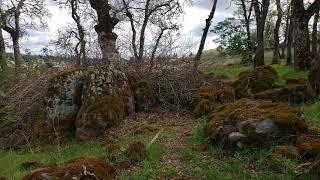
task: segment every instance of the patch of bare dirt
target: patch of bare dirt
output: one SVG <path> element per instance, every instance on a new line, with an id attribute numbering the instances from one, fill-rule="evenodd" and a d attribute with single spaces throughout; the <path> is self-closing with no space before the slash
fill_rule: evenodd
<path id="1" fill-rule="evenodd" d="M 184 169 L 184 163 L 180 156 L 181 149 L 183 148 L 186 143 L 187 139 L 191 136 L 193 130 L 199 127 L 200 122 L 194 119 L 189 113 L 173 112 L 159 112 L 155 113 L 139 113 L 129 116 L 122 122 L 120 126 L 109 129 L 107 135 L 106 133 L 104 141 L 113 141 L 118 138 L 120 134 L 122 138 L 131 137 L 137 134 L 154 132 L 155 134 L 161 132 L 156 142 L 159 142 L 163 147 L 164 152 L 162 155 L 162 166 L 164 171 L 166 167 L 176 167 L 177 171 L 180 172 Z"/>

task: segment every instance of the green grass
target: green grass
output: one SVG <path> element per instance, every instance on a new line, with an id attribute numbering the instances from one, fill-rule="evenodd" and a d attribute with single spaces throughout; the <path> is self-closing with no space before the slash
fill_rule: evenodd
<path id="1" fill-rule="evenodd" d="M 301 109 L 303 110 L 305 117 L 309 125 L 312 126 L 320 127 L 320 102 L 316 102 L 318 103 L 306 105 L 302 105 Z"/>
<path id="2" fill-rule="evenodd" d="M 161 157 L 163 153 L 163 150 L 160 144 L 156 141 L 148 148 L 147 149 L 147 157 L 142 161 L 140 165 L 141 167 L 138 169 L 134 171 L 127 171 L 121 173 L 123 174 L 120 174 L 121 179 L 135 180 L 146 179 L 154 179 L 160 175 L 161 161 Z M 148 145 L 156 134 L 157 133 L 147 133 L 149 134 L 137 135 L 139 136 L 134 136 L 127 138 L 121 138 L 119 142 L 117 143 L 119 144 L 123 147 L 127 147 L 128 146 L 130 142 L 132 142 L 136 140 L 141 141 L 146 145 Z M 126 159 L 123 156 L 122 159 Z"/>
<path id="3" fill-rule="evenodd" d="M 28 161 L 35 161 L 44 164 L 56 163 L 59 164 L 76 157 L 86 155 L 98 157 L 103 157 L 104 151 L 103 147 L 101 147 L 100 143 L 96 142 L 92 142 L 84 144 L 79 144 L 73 142 L 59 146 L 40 146 L 32 147 L 33 154 L 29 149 L 13 151 L 0 151 L 0 175 L 8 178 L 9 179 L 22 179 L 23 176 L 29 173 L 33 169 L 22 169 L 21 164 Z"/>
<path id="4" fill-rule="evenodd" d="M 182 149 L 181 154 L 182 158 L 188 166 L 183 173 L 188 176 L 195 177 L 203 177 L 207 179 L 244 179 L 242 180 L 251 179 L 294 179 L 295 175 L 294 172 L 297 162 L 292 160 L 284 159 L 286 158 L 281 159 L 282 164 L 280 168 L 274 168 L 268 165 L 266 162 L 267 157 L 273 152 L 273 148 L 259 149 L 252 147 L 248 147 L 238 150 L 230 150 L 227 148 L 222 148 L 220 145 L 209 147 L 209 155 L 204 155 L 200 152 L 192 148 L 193 145 L 198 144 L 207 143 L 207 140 L 201 129 L 196 129 L 193 133 L 186 146 Z"/>

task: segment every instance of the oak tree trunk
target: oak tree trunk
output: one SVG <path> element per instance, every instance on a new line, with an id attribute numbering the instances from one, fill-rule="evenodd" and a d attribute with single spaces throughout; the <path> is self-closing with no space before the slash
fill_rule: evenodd
<path id="1" fill-rule="evenodd" d="M 280 42 L 279 37 L 279 30 L 281 25 L 282 17 L 282 13 L 281 4 L 280 0 L 276 0 L 278 15 L 277 22 L 276 20 L 276 25 L 274 29 L 274 44 L 273 55 L 273 59 L 272 64 L 279 64 L 280 53 L 279 46 Z"/>
<path id="2" fill-rule="evenodd" d="M 309 69 L 310 65 L 310 40 L 309 35 L 308 24 L 309 20 L 304 18 L 300 18 L 296 19 L 293 19 L 294 33 L 293 31 L 294 41 L 294 61 L 295 69 L 300 70 L 304 70 Z"/>
<path id="3" fill-rule="evenodd" d="M 104 60 L 106 64 L 110 64 L 111 57 L 112 57 L 115 52 L 116 54 L 116 42 L 117 36 L 113 31 L 114 28 L 119 21 L 119 20 L 115 18 L 110 16 L 109 12 L 110 12 L 111 8 L 108 3 L 108 1 L 102 0 L 89 0 L 90 4 L 93 9 L 97 12 L 98 19 L 98 23 L 95 27 L 95 31 L 97 32 L 98 37 L 98 41 L 102 52 L 103 60 Z"/>
<path id="4" fill-rule="evenodd" d="M 21 58 L 20 47 L 19 36 L 13 36 L 12 38 L 13 42 L 14 58 L 15 66 L 15 70 L 16 76 L 19 80 L 20 78 L 22 69 L 21 64 Z"/>
<path id="5" fill-rule="evenodd" d="M 318 53 L 313 60 L 312 63 L 311 70 L 310 68 L 309 81 L 308 88 L 311 94 L 319 100 L 320 100 L 320 58 L 319 53 Z"/>
<path id="6" fill-rule="evenodd" d="M 295 69 L 301 70 L 305 70 L 310 68 L 311 59 L 310 42 L 309 32 L 308 25 L 309 21 L 314 14 L 320 11 L 320 1 L 318 0 L 315 1 L 309 5 L 307 9 L 305 9 L 305 5 L 303 0 L 292 0 L 292 16 L 294 31 L 293 29 L 294 45 L 294 59 Z"/>
<path id="7" fill-rule="evenodd" d="M 253 4 L 255 12 L 257 28 L 257 44 L 255 56 L 254 61 L 254 65 L 255 67 L 259 66 L 263 66 L 265 64 L 264 61 L 264 38 L 265 24 L 269 8 L 270 2 L 270 0 L 262 0 L 261 4 L 258 0 L 253 0 Z"/>
<path id="8" fill-rule="evenodd" d="M 313 26 L 312 37 L 312 54 L 315 55 L 316 55 L 316 54 L 318 50 L 318 37 L 317 39 L 318 31 L 318 26 L 319 16 L 319 12 L 317 12 L 314 16 Z"/>
<path id="9" fill-rule="evenodd" d="M 293 37 L 293 27 L 291 19 L 290 21 L 287 38 L 287 51 L 286 64 L 288 65 L 292 65 L 293 58 L 292 57 L 292 53 Z"/>
<path id="10" fill-rule="evenodd" d="M 4 70 L 6 67 L 7 66 L 6 61 L 5 52 L 6 54 L 5 49 L 5 44 L 4 42 L 2 30 L 0 28 L 0 69 Z"/>

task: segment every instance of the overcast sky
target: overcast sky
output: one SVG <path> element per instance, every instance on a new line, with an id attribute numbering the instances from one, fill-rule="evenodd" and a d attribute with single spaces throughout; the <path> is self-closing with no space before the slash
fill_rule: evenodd
<path id="1" fill-rule="evenodd" d="M 64 27 L 69 23 L 72 23 L 72 20 L 67 10 L 62 9 L 52 3 L 47 2 L 47 4 L 50 14 L 51 12 L 51 17 L 47 19 L 48 24 L 48 28 L 45 30 L 28 32 L 29 36 L 24 36 L 22 40 L 22 53 L 26 49 L 31 49 L 32 53 L 39 53 L 42 48 L 48 45 L 50 41 L 55 39 L 57 36 L 58 29 L 62 29 Z M 185 13 L 184 20 L 182 24 L 182 35 L 189 36 L 191 35 L 200 40 L 203 28 L 205 24 L 205 20 L 208 16 L 213 4 L 212 0 L 194 0 L 193 5 L 191 6 L 185 7 Z M 233 9 L 231 4 L 229 0 L 219 0 L 218 4 L 214 19 L 213 25 L 220 21 L 221 21 L 228 17 L 232 16 Z M 211 49 L 217 46 L 213 41 L 214 35 L 210 33 L 206 44 L 205 49 Z"/>

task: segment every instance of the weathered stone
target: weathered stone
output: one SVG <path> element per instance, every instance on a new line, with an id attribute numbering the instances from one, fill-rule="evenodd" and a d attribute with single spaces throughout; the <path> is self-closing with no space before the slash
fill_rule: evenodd
<path id="1" fill-rule="evenodd" d="M 236 98 L 247 98 L 252 97 L 257 93 L 261 92 L 274 88 L 278 75 L 276 71 L 273 67 L 269 66 L 263 66 L 255 68 L 253 71 L 246 71 L 239 74 L 238 79 L 231 84 L 231 85 L 235 90 Z"/>
<path id="2" fill-rule="evenodd" d="M 50 85 L 48 90 L 47 99 L 47 105 L 45 109 L 45 113 L 44 118 L 46 126 L 50 129 L 55 136 L 62 137 L 68 136 L 74 132 L 74 121 L 80 108 L 81 104 L 82 89 L 84 81 L 87 71 L 86 69 L 74 69 L 72 70 L 66 71 L 59 74 L 53 79 L 50 81 Z"/>
<path id="3" fill-rule="evenodd" d="M 124 118 L 125 114 L 125 107 L 122 99 L 117 97 L 111 96 L 107 96 L 105 97 L 90 103 L 87 105 L 83 105 L 80 110 L 76 122 L 76 138 L 81 141 L 92 139 L 104 134 L 105 130 L 119 124 L 122 119 Z"/>
<path id="4" fill-rule="evenodd" d="M 216 110 L 212 113 L 205 129 L 205 131 L 208 135 L 212 143 L 234 144 L 234 142 L 230 142 L 227 137 L 235 133 L 240 133 L 248 138 L 248 143 L 255 145 L 263 144 L 271 140 L 276 141 L 284 138 L 279 138 L 279 136 L 290 137 L 294 134 L 300 134 L 307 131 L 307 127 L 303 117 L 303 113 L 296 109 L 287 106 L 281 103 L 274 103 L 269 101 L 242 99 L 232 103 L 228 103 Z"/>
<path id="5" fill-rule="evenodd" d="M 282 88 L 278 88 L 269 90 L 255 94 L 255 98 L 258 99 L 262 99 L 271 100 L 277 102 L 288 102 L 297 104 L 310 101 L 311 99 L 312 101 L 312 96 L 308 93 L 307 86 L 308 85 L 299 85 L 295 84 L 297 85 L 289 85 Z"/>
<path id="6" fill-rule="evenodd" d="M 125 74 L 115 69 L 111 66 L 98 66 L 92 69 L 76 69 L 63 72 L 59 74 L 50 82 L 50 86 L 47 97 L 47 106 L 44 112 L 40 115 L 35 127 L 35 136 L 37 140 L 49 142 L 56 138 L 61 139 L 72 136 L 76 133 L 79 140 L 84 140 L 93 138 L 103 133 L 103 131 L 112 126 L 118 124 L 123 117 L 135 111 L 134 97 Z"/>
<path id="7" fill-rule="evenodd" d="M 98 159 L 90 157 L 80 157 L 71 160 L 67 162 L 61 166 L 54 165 L 50 165 L 47 167 L 34 170 L 31 174 L 24 177 L 23 180 L 30 180 L 39 179 L 44 180 L 61 179 L 65 180 L 76 179 L 100 179 L 111 180 L 116 178 L 116 173 L 114 168 L 109 164 L 103 160 Z"/>

